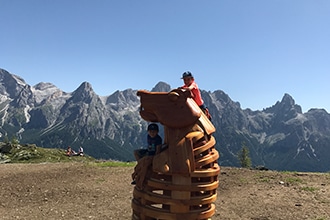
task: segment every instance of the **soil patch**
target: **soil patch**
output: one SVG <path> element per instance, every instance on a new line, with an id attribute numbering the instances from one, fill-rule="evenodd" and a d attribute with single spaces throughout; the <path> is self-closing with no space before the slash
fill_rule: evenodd
<path id="1" fill-rule="evenodd" d="M 86 163 L 68 163 L 18 164 L 0 164 L 0 219 L 66 219 L 70 220 L 75 219 L 131 219 L 131 203 L 133 188 L 131 184 L 131 177 L 134 167 L 101 167 Z M 330 219 L 330 173 L 307 173 L 264 171 L 226 167 L 221 167 L 220 182 L 216 204 L 216 213 L 212 219 L 250 219 L 254 220 L 293 219 L 323 220 Z"/>

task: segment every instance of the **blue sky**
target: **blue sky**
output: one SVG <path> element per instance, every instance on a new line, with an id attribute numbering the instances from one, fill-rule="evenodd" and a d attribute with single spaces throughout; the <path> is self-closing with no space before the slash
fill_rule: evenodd
<path id="1" fill-rule="evenodd" d="M 173 89 L 182 85 L 181 74 L 187 70 L 192 72 L 201 89 L 209 91 L 222 90 L 230 96 L 232 100 L 240 102 L 242 108 L 258 110 L 271 106 L 280 101 L 285 93 L 290 94 L 305 112 L 312 108 L 324 108 L 330 113 L 330 0 L 324 0 L 191 0 L 74 0 L 0 0 L 0 67 L 23 78 L 30 86 L 42 82 L 49 82 L 66 92 L 72 92 L 83 82 L 88 81 L 98 95 L 109 95 L 116 91 L 129 88 L 150 90 L 160 81 L 167 82 Z"/>

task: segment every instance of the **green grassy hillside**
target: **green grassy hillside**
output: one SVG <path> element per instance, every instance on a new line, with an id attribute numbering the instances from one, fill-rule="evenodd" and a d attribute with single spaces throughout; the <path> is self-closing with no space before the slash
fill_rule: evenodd
<path id="1" fill-rule="evenodd" d="M 25 145 L 18 144 L 6 143 L 0 142 L 0 163 L 32 163 L 55 162 L 61 162 L 78 161 L 76 162 L 83 161 L 95 161 L 95 158 L 87 155 L 81 156 L 72 156 L 70 157 L 66 155 L 66 151 L 62 149 L 46 148 L 38 147 L 33 144 L 23 144 Z"/>

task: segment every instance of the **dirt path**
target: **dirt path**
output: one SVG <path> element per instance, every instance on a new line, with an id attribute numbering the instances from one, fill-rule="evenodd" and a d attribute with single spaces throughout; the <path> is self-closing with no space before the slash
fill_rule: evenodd
<path id="1" fill-rule="evenodd" d="M 114 219 L 127 220 L 131 218 L 131 203 L 133 186 L 130 185 L 133 168 L 117 167 L 98 167 L 82 163 L 51 163 L 47 164 L 0 164 L 0 219 L 48 219 L 69 219 Z M 216 213 L 212 219 L 249 219 L 256 220 L 291 219 L 330 220 L 330 174 L 306 173 L 291 173 L 242 169 L 226 167 L 221 167 L 222 171 L 219 177 L 220 183 L 216 205 Z"/>

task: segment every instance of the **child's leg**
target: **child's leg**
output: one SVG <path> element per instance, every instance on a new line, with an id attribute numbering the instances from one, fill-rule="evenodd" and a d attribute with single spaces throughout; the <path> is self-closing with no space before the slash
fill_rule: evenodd
<path id="1" fill-rule="evenodd" d="M 137 149 L 139 150 L 134 150 L 134 154 L 136 161 L 140 160 L 141 158 L 147 155 L 148 151 L 149 150 L 143 149 Z"/>

